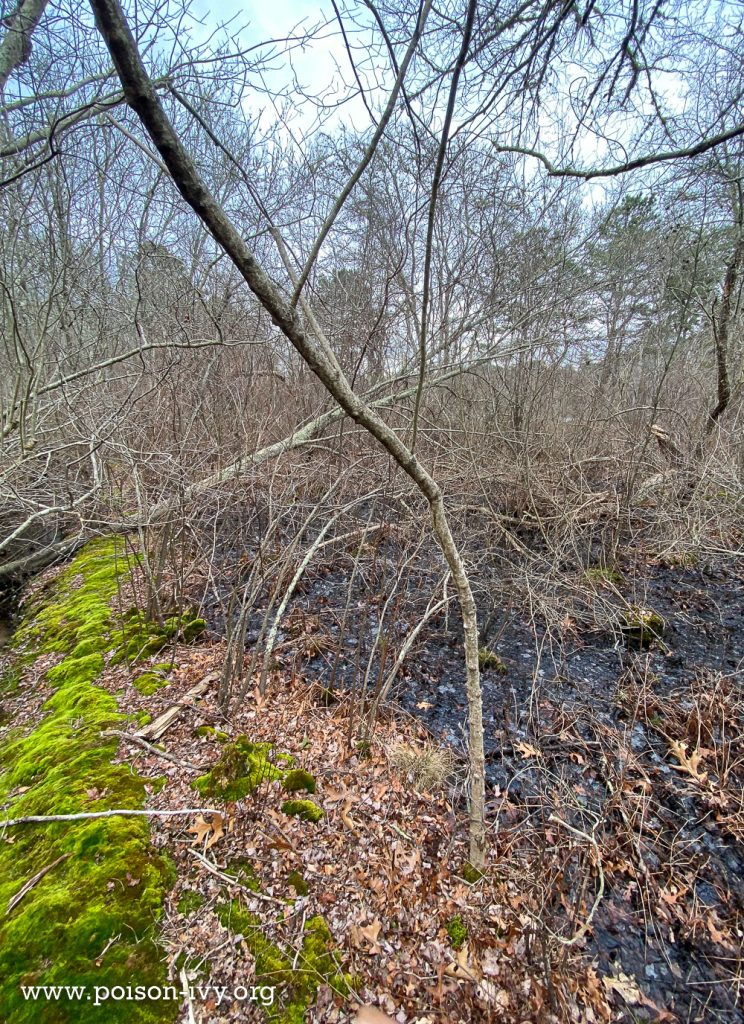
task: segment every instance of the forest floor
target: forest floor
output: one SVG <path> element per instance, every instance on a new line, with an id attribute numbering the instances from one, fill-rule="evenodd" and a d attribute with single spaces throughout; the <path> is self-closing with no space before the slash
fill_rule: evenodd
<path id="1" fill-rule="evenodd" d="M 311 575 L 289 610 L 289 621 L 263 695 L 253 688 L 226 716 L 218 702 L 216 677 L 226 657 L 226 640 L 217 633 L 169 652 L 173 666 L 153 693 L 134 685 L 162 651 L 133 668 L 109 662 L 96 684 L 110 691 L 130 720 L 115 756 L 145 780 L 148 809 L 216 807 L 218 812 L 151 819 L 152 843 L 174 861 L 178 879 L 166 899 L 160 934 L 167 971 L 174 985 L 192 985 L 177 1018 L 184 1022 L 282 1021 L 375 1022 L 370 1005 L 402 1024 L 483 1021 L 518 1022 L 744 1021 L 744 611 L 742 574 L 723 558 L 696 568 L 635 557 L 622 564 L 617 579 L 597 580 L 597 601 L 621 587 L 628 602 L 657 609 L 666 620 L 663 636 L 635 646 L 583 623 L 568 600 L 559 631 L 535 629 L 515 607 L 488 644 L 501 661 L 483 672 L 489 762 L 487 871 L 479 878 L 468 869 L 458 631 L 451 616 L 438 619 L 421 637 L 399 673 L 395 704 L 386 702 L 366 740 L 358 736 L 358 698 L 340 685 L 328 700 L 329 646 L 318 642 L 319 616 L 334 601 L 333 568 Z M 50 689 L 44 677 L 56 657 L 48 654 L 27 668 L 17 691 L 3 699 L 3 713 L 17 727 L 37 720 Z M 253 743 L 243 769 L 261 764 L 251 792 L 195 790 L 195 780 L 235 759 Z M 134 738 L 142 712 L 152 717 L 176 705 L 175 721 L 149 750 Z M 287 797 L 313 801 L 323 815 L 315 822 L 287 813 Z M 307 791 L 287 792 L 290 766 L 308 773 Z M 276 986 L 274 1009 L 260 1005 L 272 977 Z M 197 699 L 184 696 L 205 678 L 209 683 Z"/>

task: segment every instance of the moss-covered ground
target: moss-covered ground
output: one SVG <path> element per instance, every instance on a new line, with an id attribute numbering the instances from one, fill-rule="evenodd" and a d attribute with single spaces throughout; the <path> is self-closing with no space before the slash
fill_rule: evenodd
<path id="1" fill-rule="evenodd" d="M 17 825 L 0 836 L 0 1004 L 7 1024 L 107 1021 L 148 1022 L 174 1020 L 178 1004 L 174 1001 L 106 1001 L 97 1007 L 92 999 L 25 1000 L 20 986 L 57 985 L 115 986 L 120 985 L 165 986 L 166 980 L 156 936 L 164 898 L 175 877 L 170 862 L 151 848 L 147 818 L 111 817 L 97 820 Z M 54 692 L 44 705 L 42 721 L 28 732 L 11 734 L 0 748 L 0 797 L 6 818 L 143 806 L 145 782 L 126 765 L 112 763 L 118 742 L 102 738 L 102 732 L 123 722 L 113 695 L 95 684 L 104 666 L 104 654 L 121 644 L 122 634 L 109 605 L 127 572 L 122 546 L 113 540 L 90 544 L 30 605 L 13 641 L 20 662 L 27 664 L 43 653 L 59 652 L 64 658 L 46 674 Z M 7 914 L 8 903 L 38 872 L 55 863 Z"/>
<path id="2" fill-rule="evenodd" d="M 307 1011 L 315 1002 L 319 986 L 324 983 L 340 995 L 347 995 L 353 986 L 353 978 L 343 972 L 334 951 L 333 938 L 323 917 L 315 916 L 305 922 L 299 951 L 287 954 L 267 938 L 263 931 L 261 919 L 244 909 L 237 900 L 217 905 L 217 915 L 223 925 L 235 934 L 240 934 L 254 958 L 256 985 L 275 986 L 276 997 L 273 1005 L 265 1008 L 266 1020 L 272 1024 L 303 1024 Z"/>

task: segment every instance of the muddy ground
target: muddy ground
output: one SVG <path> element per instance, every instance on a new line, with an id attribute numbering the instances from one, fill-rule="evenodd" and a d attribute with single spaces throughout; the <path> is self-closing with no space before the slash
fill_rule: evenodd
<path id="1" fill-rule="evenodd" d="M 509 854 L 534 866 L 535 842 L 561 842 L 548 820 L 553 813 L 586 836 L 602 862 L 603 892 L 580 947 L 617 986 L 639 986 L 634 1003 L 619 1020 L 743 1021 L 744 833 L 742 826 L 744 691 L 744 572 L 732 554 L 661 561 L 640 544 L 619 555 L 610 570 L 540 573 L 528 558 L 522 567 L 513 552 L 477 550 L 473 557 L 483 643 L 502 663 L 482 671 L 491 819 Z M 326 690 L 331 687 L 373 698 L 440 583 L 439 559 L 429 545 L 405 545 L 394 531 L 365 539 L 364 552 L 356 540 L 313 560 L 288 604 L 277 639 L 276 663 Z M 434 737 L 464 753 L 466 729 L 461 636 L 455 603 L 427 621 L 403 662 L 389 697 L 400 709 L 422 720 Z M 541 927 L 565 935 L 591 911 L 585 865 L 567 863 L 564 878 L 550 880 Z M 215 632 L 227 630 L 227 596 L 256 551 L 249 531 L 239 538 L 239 560 L 234 529 L 221 554 L 223 566 L 233 568 L 206 597 L 206 613 Z M 651 608 L 664 618 L 664 634 L 641 642 L 622 628 L 631 608 Z M 261 592 L 247 621 L 246 655 L 263 642 L 262 628 L 271 587 Z M 638 1010 L 646 998 L 653 1011 Z"/>

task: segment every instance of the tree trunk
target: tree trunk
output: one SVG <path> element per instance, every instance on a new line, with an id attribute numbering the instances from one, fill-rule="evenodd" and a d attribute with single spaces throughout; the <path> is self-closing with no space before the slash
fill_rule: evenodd
<path id="1" fill-rule="evenodd" d="M 713 328 L 717 378 L 717 402 L 714 408 L 709 411 L 706 427 L 706 434 L 710 434 L 727 408 L 731 398 L 731 389 L 728 370 L 728 355 L 730 328 L 732 317 L 732 301 L 735 294 L 739 268 L 744 258 L 744 233 L 740 215 L 737 226 L 739 234 L 732 258 L 727 266 L 723 286 L 719 316 L 713 318 Z"/>
<path id="2" fill-rule="evenodd" d="M 434 533 L 452 574 L 461 607 L 465 637 L 466 684 L 469 713 L 470 791 L 470 860 L 476 868 L 483 867 L 485 852 L 485 771 L 476 607 L 468 577 L 447 520 L 442 493 L 437 483 L 385 421 L 354 392 L 338 364 L 306 332 L 294 308 L 283 297 L 248 248 L 219 203 L 210 192 L 171 125 L 143 65 L 137 47 L 117 0 L 90 0 L 96 22 L 115 64 L 128 104 L 137 113 L 166 166 L 178 190 L 235 265 L 250 288 L 296 350 L 347 414 L 366 429 L 385 449 L 414 482 L 430 504 Z"/>

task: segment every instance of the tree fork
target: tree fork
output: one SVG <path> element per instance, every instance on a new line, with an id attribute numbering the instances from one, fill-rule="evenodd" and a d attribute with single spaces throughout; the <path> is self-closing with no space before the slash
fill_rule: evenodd
<path id="1" fill-rule="evenodd" d="M 306 334 L 296 311 L 285 301 L 199 175 L 195 165 L 174 131 L 142 62 L 137 45 L 117 0 L 90 0 L 96 24 L 108 48 L 122 84 L 127 103 L 136 112 L 167 168 L 178 190 L 228 256 L 271 317 L 338 404 L 356 422 L 363 426 L 385 449 L 414 482 L 430 504 L 433 531 L 452 574 L 460 602 L 465 638 L 466 688 L 468 704 L 470 780 L 470 860 L 476 868 L 482 868 L 485 858 L 485 770 L 476 606 L 465 567 L 450 529 L 441 490 L 436 481 L 382 418 L 355 393 L 341 369 Z"/>

